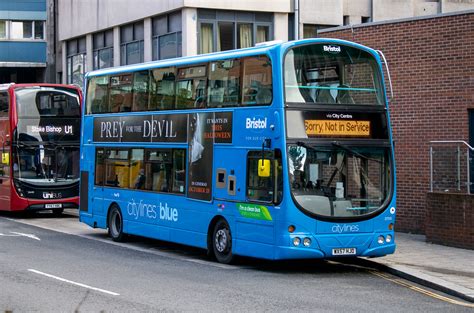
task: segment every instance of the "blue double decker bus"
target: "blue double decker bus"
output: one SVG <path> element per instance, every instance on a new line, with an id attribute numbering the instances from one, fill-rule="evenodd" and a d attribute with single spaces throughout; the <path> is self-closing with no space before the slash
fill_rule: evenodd
<path id="1" fill-rule="evenodd" d="M 228 263 L 237 255 L 269 259 L 292 259 L 366 256 L 374 257 L 394 253 L 394 228 L 396 205 L 395 165 L 386 92 L 379 52 L 351 42 L 331 39 L 307 39 L 283 43 L 270 43 L 250 48 L 94 71 L 86 75 L 86 90 L 81 143 L 81 161 L 80 220 L 93 227 L 106 229 L 114 241 L 122 241 L 128 233 L 207 249 L 219 262 Z"/>

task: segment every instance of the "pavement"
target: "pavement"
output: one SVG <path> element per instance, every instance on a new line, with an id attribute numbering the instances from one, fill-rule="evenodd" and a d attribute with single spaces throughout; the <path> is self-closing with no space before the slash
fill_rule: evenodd
<path id="1" fill-rule="evenodd" d="M 402 233 L 395 233 L 395 240 L 397 247 L 395 254 L 379 258 L 374 258 L 365 260 L 375 266 L 392 274 L 414 282 L 419 284 L 474 303 L 474 250 L 470 250 L 445 246 L 426 242 L 426 237 L 423 235 L 418 235 Z"/>

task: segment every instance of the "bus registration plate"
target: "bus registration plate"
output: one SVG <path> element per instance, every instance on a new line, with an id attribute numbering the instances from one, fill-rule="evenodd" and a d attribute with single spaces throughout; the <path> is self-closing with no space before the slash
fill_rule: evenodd
<path id="1" fill-rule="evenodd" d="M 356 248 L 338 248 L 336 249 L 332 249 L 332 255 L 338 256 L 341 255 L 356 255 Z"/>
<path id="2" fill-rule="evenodd" d="M 60 203 L 56 203 L 54 204 L 45 204 L 45 209 L 49 209 L 62 208 L 62 204 Z"/>

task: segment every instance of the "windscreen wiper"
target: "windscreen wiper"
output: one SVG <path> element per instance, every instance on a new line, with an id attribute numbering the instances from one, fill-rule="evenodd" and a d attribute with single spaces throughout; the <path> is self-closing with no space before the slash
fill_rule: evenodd
<path id="1" fill-rule="evenodd" d="M 337 142 L 332 142 L 331 144 L 336 147 L 340 148 L 358 157 L 363 159 L 376 162 L 380 164 L 382 163 L 381 161 L 376 159 L 370 158 L 354 150 L 347 146 L 340 144 Z"/>

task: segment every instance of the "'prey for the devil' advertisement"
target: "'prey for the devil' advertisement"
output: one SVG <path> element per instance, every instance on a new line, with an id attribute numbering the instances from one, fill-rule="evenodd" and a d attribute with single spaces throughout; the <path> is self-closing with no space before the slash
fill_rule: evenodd
<path id="1" fill-rule="evenodd" d="M 232 127 L 233 112 L 202 112 L 189 114 L 163 114 L 103 117 L 94 118 L 93 138 L 95 142 L 110 142 L 133 143 L 137 142 L 160 143 L 187 143 L 188 147 L 188 187 L 187 194 L 189 198 L 210 201 L 212 197 L 212 191 L 213 147 L 214 143 L 232 143 L 233 132 Z"/>

